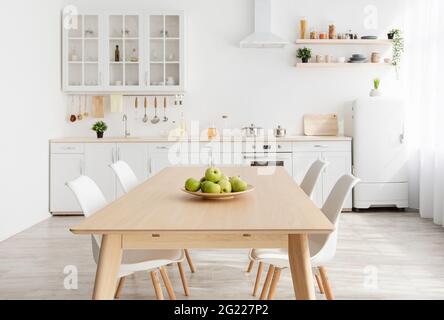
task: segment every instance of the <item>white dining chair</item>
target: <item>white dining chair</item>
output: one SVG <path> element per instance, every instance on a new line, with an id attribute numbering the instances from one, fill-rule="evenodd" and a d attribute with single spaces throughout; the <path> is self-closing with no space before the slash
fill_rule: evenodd
<path id="1" fill-rule="evenodd" d="M 325 169 L 328 167 L 329 163 L 324 161 L 318 160 L 313 163 L 309 169 L 300 185 L 301 189 L 311 198 L 313 197 L 313 194 L 316 186 Z"/>
<path id="2" fill-rule="evenodd" d="M 110 165 L 110 166 L 113 171 L 117 177 L 122 188 L 125 193 L 128 193 L 133 189 L 139 185 L 139 183 L 138 179 L 136 175 L 129 165 L 125 162 L 123 161 L 119 161 L 117 162 Z"/>
<path id="3" fill-rule="evenodd" d="M 318 182 L 324 170 L 328 167 L 329 163 L 321 160 L 317 160 L 312 164 L 304 177 L 303 181 L 300 185 L 301 189 L 306 193 L 308 197 L 313 198 L 313 193 Z M 257 292 L 259 288 L 259 282 L 262 275 L 263 269 L 263 263 L 259 262 L 255 284 L 253 292 L 253 296 L 256 296 Z M 250 250 L 249 259 L 250 259 L 249 264 L 247 268 L 247 273 L 250 273 L 252 270 L 256 261 L 256 260 L 252 258 L 251 252 Z"/>
<path id="4" fill-rule="evenodd" d="M 159 301 L 164 299 L 157 272 L 159 270 L 170 299 L 175 300 L 175 294 L 166 270 L 164 266 L 174 263 L 181 263 L 185 260 L 183 250 L 124 250 L 118 276 L 119 281 L 116 288 L 115 298 L 119 298 L 125 281 L 126 277 L 140 271 L 149 271 L 151 276 L 156 296 Z M 78 201 L 86 217 L 88 217 L 108 205 L 102 192 L 95 182 L 87 176 L 81 176 L 73 181 L 67 182 L 67 186 L 72 190 Z M 94 261 L 98 264 L 99 259 L 101 240 L 99 236 L 91 236 Z M 185 288 L 186 294 L 189 288 Z M 182 267 L 181 275 L 184 274 Z"/>
<path id="5" fill-rule="evenodd" d="M 128 193 L 140 184 L 136 175 L 130 166 L 125 162 L 120 160 L 120 161 L 110 165 L 111 168 L 114 172 L 118 179 L 121 186 L 125 193 Z M 188 250 L 186 248 L 184 251 L 186 259 L 192 273 L 195 273 L 195 268 L 191 257 Z M 180 269 L 182 269 L 182 265 L 178 264 Z M 186 281 L 186 278 L 181 280 Z"/>
<path id="6" fill-rule="evenodd" d="M 323 207 L 322 211 L 335 227 L 335 229 L 330 235 L 309 235 L 309 245 L 312 269 L 320 288 L 321 293 L 325 293 L 327 299 L 331 300 L 335 299 L 333 293 L 325 265 L 334 258 L 337 246 L 340 218 L 344 204 L 346 200 L 353 188 L 360 180 L 351 175 L 344 175 L 337 183 L 332 190 Z M 274 298 L 275 292 L 280 276 L 282 269 L 289 268 L 288 252 L 287 249 L 254 249 L 251 253 L 251 258 L 269 265 L 267 277 L 263 285 L 262 292 L 260 298 L 262 300 L 268 299 L 270 300 Z"/>

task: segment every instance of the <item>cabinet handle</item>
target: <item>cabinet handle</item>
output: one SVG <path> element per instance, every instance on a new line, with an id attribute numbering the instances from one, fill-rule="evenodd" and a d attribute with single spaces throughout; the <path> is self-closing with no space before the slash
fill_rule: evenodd
<path id="1" fill-rule="evenodd" d="M 313 147 L 318 148 L 328 148 L 328 146 L 326 145 L 316 145 Z"/>
<path id="2" fill-rule="evenodd" d="M 158 146 L 157 149 L 160 150 L 168 150 L 169 148 L 165 146 Z"/>
<path id="3" fill-rule="evenodd" d="M 152 173 L 152 160 L 153 159 L 149 158 L 148 167 L 149 165 L 149 174 L 151 177 Z"/>
<path id="4" fill-rule="evenodd" d="M 120 161 L 121 159 L 121 151 L 119 146 L 117 149 L 117 161 Z"/>

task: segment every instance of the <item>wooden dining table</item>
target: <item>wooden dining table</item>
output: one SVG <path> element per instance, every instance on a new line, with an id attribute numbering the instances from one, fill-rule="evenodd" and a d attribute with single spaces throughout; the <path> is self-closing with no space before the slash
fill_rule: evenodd
<path id="1" fill-rule="evenodd" d="M 227 176 L 238 176 L 256 188 L 253 192 L 240 197 L 228 200 L 206 200 L 181 192 L 185 182 L 189 177 L 201 178 L 206 168 L 190 167 L 171 167 L 162 171 L 127 194 L 70 229 L 76 235 L 102 235 L 102 240 L 94 287 L 93 299 L 113 299 L 117 284 L 117 276 L 121 261 L 123 250 L 148 249 L 203 249 L 222 248 L 226 249 L 243 248 L 288 248 L 295 298 L 303 300 L 315 299 L 315 294 L 309 248 L 308 236 L 312 234 L 329 234 L 334 230 L 334 226 L 322 212 L 294 181 L 284 168 L 275 168 L 271 171 L 253 167 L 239 167 L 221 168 Z"/>

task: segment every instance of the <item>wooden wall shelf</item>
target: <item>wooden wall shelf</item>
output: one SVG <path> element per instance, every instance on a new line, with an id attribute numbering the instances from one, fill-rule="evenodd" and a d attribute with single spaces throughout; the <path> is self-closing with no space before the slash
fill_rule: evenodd
<path id="1" fill-rule="evenodd" d="M 374 45 L 383 46 L 389 46 L 393 44 L 392 40 L 379 39 L 375 40 L 367 40 L 361 39 L 353 40 L 339 39 L 331 40 L 309 39 L 298 39 L 297 41 L 296 39 L 296 44 L 301 45 L 299 44 L 314 45 L 365 45 L 376 46 Z"/>
<path id="2" fill-rule="evenodd" d="M 392 65 L 393 64 L 383 63 L 297 63 L 296 66 L 298 68 L 312 69 L 317 68 L 350 68 L 369 67 L 391 67 Z"/>

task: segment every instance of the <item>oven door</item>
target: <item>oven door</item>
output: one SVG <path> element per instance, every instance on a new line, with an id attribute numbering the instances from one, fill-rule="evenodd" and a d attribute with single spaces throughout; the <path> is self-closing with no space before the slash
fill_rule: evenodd
<path id="1" fill-rule="evenodd" d="M 245 154 L 244 157 L 245 165 L 253 167 L 284 167 L 291 176 L 293 176 L 292 153 L 271 153 L 265 155 L 249 154 Z"/>

